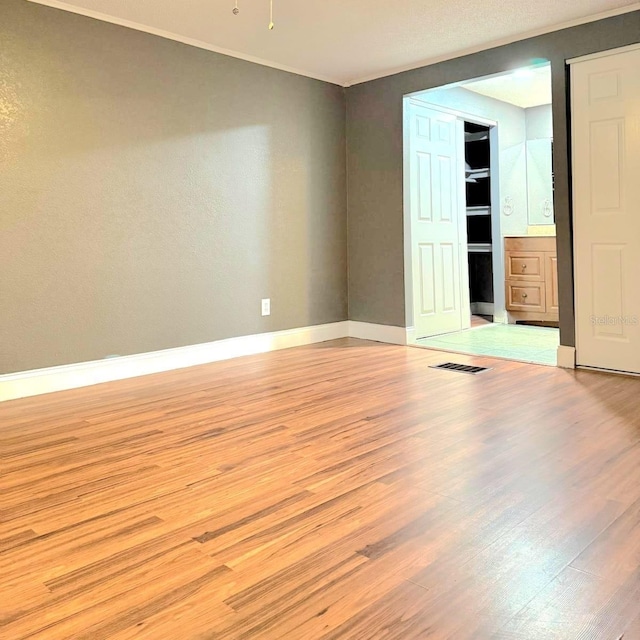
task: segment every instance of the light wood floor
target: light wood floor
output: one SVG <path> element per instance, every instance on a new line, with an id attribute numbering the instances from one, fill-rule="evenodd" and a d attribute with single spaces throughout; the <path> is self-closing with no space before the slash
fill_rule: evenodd
<path id="1" fill-rule="evenodd" d="M 493 322 L 492 317 L 488 316 L 476 315 L 471 315 L 471 327 L 483 326 L 487 324 L 491 324 Z"/>
<path id="2" fill-rule="evenodd" d="M 427 368 L 443 359 L 443 353 L 351 340 L 343 340 L 46 396 L 0 404 L 0 636 L 3 640 L 246 639 L 300 639 L 611 640 L 640 638 L 640 380 L 448 354 L 458 362 L 490 363 L 494 369 L 477 377 Z"/>

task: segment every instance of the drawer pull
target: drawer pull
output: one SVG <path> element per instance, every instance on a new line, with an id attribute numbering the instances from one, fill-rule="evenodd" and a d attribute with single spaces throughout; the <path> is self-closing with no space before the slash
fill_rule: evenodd
<path id="1" fill-rule="evenodd" d="M 526 263 L 523 263 L 522 266 L 522 270 L 525 271 L 527 267 Z"/>
<path id="2" fill-rule="evenodd" d="M 528 297 L 528 294 L 525 292 L 522 293 L 522 298 L 525 299 Z"/>

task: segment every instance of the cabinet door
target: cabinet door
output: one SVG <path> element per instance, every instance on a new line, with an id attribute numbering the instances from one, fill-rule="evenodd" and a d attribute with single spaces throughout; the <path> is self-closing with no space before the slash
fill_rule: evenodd
<path id="1" fill-rule="evenodd" d="M 557 254 L 546 254 L 545 262 L 546 302 L 546 311 L 552 313 L 559 313 L 558 281 L 557 262 Z"/>

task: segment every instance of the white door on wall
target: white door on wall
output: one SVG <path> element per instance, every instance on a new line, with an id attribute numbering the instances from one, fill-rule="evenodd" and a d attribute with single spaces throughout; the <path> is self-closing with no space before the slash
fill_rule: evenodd
<path id="1" fill-rule="evenodd" d="M 580 365 L 622 371 L 640 373 L 640 49 L 639 48 L 576 62 L 571 65 L 575 280 L 576 314 L 576 363 Z"/>
<path id="2" fill-rule="evenodd" d="M 407 105 L 409 126 L 408 155 L 412 282 L 415 336 L 419 338 L 456 331 L 469 326 L 470 320 L 468 273 L 461 258 L 466 259 L 466 221 L 464 214 L 464 123 L 454 115 L 429 108 L 416 101 L 409 100 Z"/>

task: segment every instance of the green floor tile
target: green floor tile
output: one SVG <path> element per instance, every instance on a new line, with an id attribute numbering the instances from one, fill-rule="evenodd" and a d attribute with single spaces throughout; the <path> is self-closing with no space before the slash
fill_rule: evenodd
<path id="1" fill-rule="evenodd" d="M 514 325 L 488 324 L 468 330 L 426 338 L 418 341 L 419 346 L 464 353 L 472 355 L 491 356 L 556 366 L 557 362 L 557 349 L 559 342 L 559 329 Z"/>

